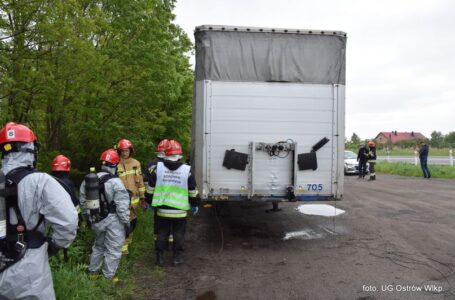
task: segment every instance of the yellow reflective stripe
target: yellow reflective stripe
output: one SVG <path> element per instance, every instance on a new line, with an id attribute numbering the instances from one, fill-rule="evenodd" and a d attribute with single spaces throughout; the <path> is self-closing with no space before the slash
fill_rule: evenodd
<path id="1" fill-rule="evenodd" d="M 154 187 L 147 186 L 146 191 L 148 194 L 153 194 L 155 189 Z"/>
<path id="2" fill-rule="evenodd" d="M 119 171 L 118 174 L 119 172 L 118 176 L 120 177 L 123 177 L 129 175 L 135 175 L 136 173 L 136 171 L 134 170 L 131 170 L 127 171 L 123 171 L 125 172 Z"/>
<path id="3" fill-rule="evenodd" d="M 131 200 L 131 204 L 134 205 L 135 205 L 139 204 L 140 200 L 139 198 L 134 198 Z"/>
<path id="4" fill-rule="evenodd" d="M 138 189 L 139 192 L 143 192 L 147 190 L 146 189 L 145 187 L 142 187 Z"/>
<path id="5" fill-rule="evenodd" d="M 161 217 L 174 218 L 183 218 L 187 216 L 187 212 L 179 213 L 168 213 L 160 212 L 158 209 L 157 215 Z"/>

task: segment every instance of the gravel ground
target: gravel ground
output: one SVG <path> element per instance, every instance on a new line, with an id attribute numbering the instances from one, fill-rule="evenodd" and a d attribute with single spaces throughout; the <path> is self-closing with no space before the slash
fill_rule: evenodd
<path id="1" fill-rule="evenodd" d="M 376 182 L 363 181 L 351 176 L 345 178 L 345 192 L 343 200 L 334 202 L 281 203 L 281 212 L 266 212 L 272 205 L 264 203 L 222 203 L 216 207 L 202 209 L 199 215 L 189 220 L 186 238 L 185 264 L 178 267 L 171 267 L 171 252 L 167 257 L 164 279 L 158 280 L 140 277 L 139 283 L 146 289 L 145 299 L 377 299 L 455 299 L 455 245 L 455 217 L 455 180 L 425 179 L 383 175 L 379 175 Z M 311 216 L 303 214 L 297 210 L 299 205 L 329 204 L 346 212 L 335 217 Z M 144 267 L 155 268 L 150 261 Z"/>

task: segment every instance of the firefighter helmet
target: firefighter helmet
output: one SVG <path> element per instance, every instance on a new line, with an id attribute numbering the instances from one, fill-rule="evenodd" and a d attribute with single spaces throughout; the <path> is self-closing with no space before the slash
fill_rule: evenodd
<path id="1" fill-rule="evenodd" d="M 71 168 L 71 162 L 69 158 L 63 155 L 58 155 L 53 159 L 51 170 L 54 171 L 64 171 L 69 172 Z"/>
<path id="2" fill-rule="evenodd" d="M 25 143 L 34 143 L 34 150 L 29 149 L 32 151 L 37 151 L 37 140 L 35 135 L 31 129 L 24 125 L 12 122 L 8 122 L 0 131 L 0 138 L 1 152 L 4 154 L 12 152 L 17 152 L 21 151 L 21 145 Z"/>
<path id="3" fill-rule="evenodd" d="M 109 150 L 105 150 L 101 155 L 100 160 L 104 163 L 102 164 L 107 163 L 113 165 L 117 165 L 119 162 L 119 156 L 117 152 L 113 149 L 107 149 Z"/>
<path id="4" fill-rule="evenodd" d="M 117 148 L 119 151 L 125 149 L 130 149 L 131 152 L 135 151 L 134 150 L 133 143 L 130 141 L 126 139 L 122 139 L 118 142 L 117 147 Z"/>
<path id="5" fill-rule="evenodd" d="M 156 148 L 156 152 L 159 153 L 164 153 L 165 151 L 169 146 L 169 141 L 168 139 L 164 139 L 160 141 Z"/>
<path id="6" fill-rule="evenodd" d="M 5 125 L 5 127 L 0 130 L 0 144 L 3 144 L 11 142 L 23 142 L 28 143 L 36 141 L 36 137 L 32 130 L 25 125 L 19 124 L 12 122 L 10 122 Z"/>
<path id="7" fill-rule="evenodd" d="M 165 155 L 167 156 L 176 155 L 180 155 L 183 153 L 182 148 L 179 142 L 175 140 L 170 140 L 169 143 L 168 147 L 165 150 Z"/>

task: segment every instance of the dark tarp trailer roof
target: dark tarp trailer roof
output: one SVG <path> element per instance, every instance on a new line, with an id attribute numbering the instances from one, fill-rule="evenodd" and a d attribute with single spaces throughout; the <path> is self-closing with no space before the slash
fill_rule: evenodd
<path id="1" fill-rule="evenodd" d="M 218 26 L 206 26 L 197 27 L 195 32 L 196 54 L 196 80 L 232 81 L 291 82 L 297 82 L 317 84 L 345 84 L 345 67 L 346 33 L 329 31 L 282 30 L 251 28 L 230 28 Z"/>

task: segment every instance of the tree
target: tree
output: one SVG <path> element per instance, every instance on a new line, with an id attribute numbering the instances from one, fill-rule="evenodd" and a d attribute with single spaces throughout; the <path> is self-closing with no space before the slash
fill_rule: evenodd
<path id="1" fill-rule="evenodd" d="M 455 147 L 455 132 L 454 131 L 450 132 L 446 135 L 444 141 L 445 139 L 446 146 L 450 147 L 452 147 L 450 148 Z"/>
<path id="2" fill-rule="evenodd" d="M 431 146 L 436 148 L 440 148 L 443 147 L 444 139 L 444 137 L 441 132 L 437 131 L 433 131 L 431 134 Z"/>
<path id="3" fill-rule="evenodd" d="M 351 143 L 355 145 L 360 145 L 361 141 L 361 140 L 358 135 L 354 132 L 351 138 Z"/>
<path id="4" fill-rule="evenodd" d="M 121 138 L 128 138 L 136 144 L 137 158 L 144 161 L 149 159 L 156 143 L 163 138 L 173 138 L 181 141 L 185 149 L 189 149 L 191 121 L 191 105 L 193 77 L 189 62 L 189 56 L 192 46 L 186 34 L 175 24 L 173 12 L 175 0 L 114 0 L 110 1 L 94 0 L 58 0 L 54 1 L 36 0 L 32 1 L 0 0 L 0 120 L 3 124 L 8 121 L 22 122 L 31 126 L 36 133 L 42 145 L 39 164 L 46 169 L 54 154 L 63 153 L 72 158 L 73 166 L 84 171 L 97 163 L 100 152 L 112 146 Z"/>

